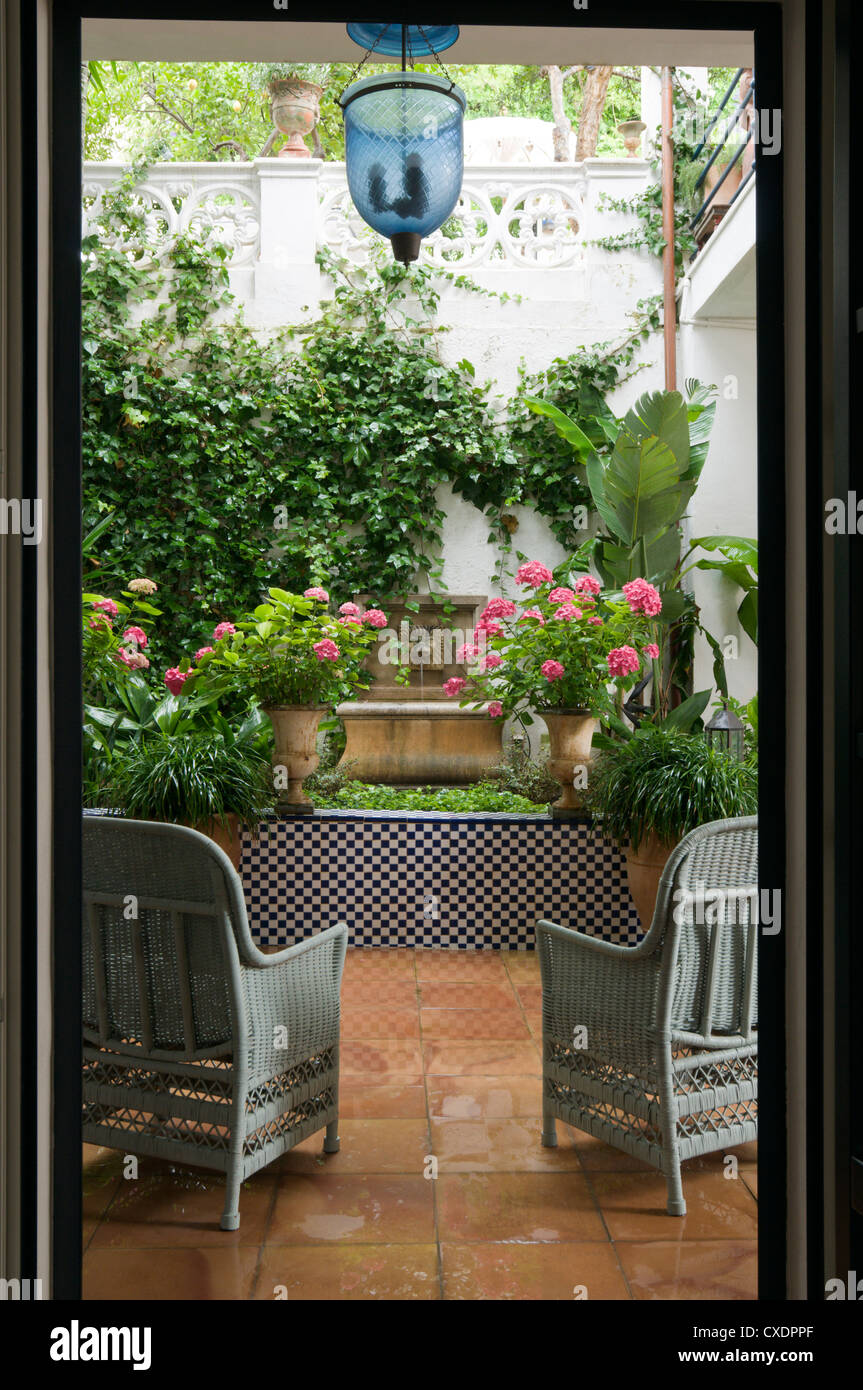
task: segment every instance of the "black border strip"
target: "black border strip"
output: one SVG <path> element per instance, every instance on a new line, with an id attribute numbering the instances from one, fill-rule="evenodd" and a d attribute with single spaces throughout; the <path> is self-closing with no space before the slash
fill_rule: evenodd
<path id="1" fill-rule="evenodd" d="M 58 427 L 54 452 L 55 499 L 71 508 L 78 484 L 66 475 L 78 470 L 79 364 L 80 307 L 74 291 L 79 272 L 70 266 L 68 239 L 80 216 L 78 170 L 71 168 L 80 97 L 77 44 L 68 42 L 79 17 L 160 20 L 345 23 L 345 7 L 322 0 L 291 0 L 290 12 L 275 11 L 271 0 L 254 0 L 240 9 L 236 0 L 212 0 L 206 6 L 186 0 L 165 0 L 59 5 L 55 5 L 55 97 L 64 116 L 54 127 L 54 224 L 62 239 L 54 246 L 55 379 L 53 405 Z M 763 691 L 784 689 L 786 664 L 784 379 L 775 365 L 784 362 L 784 288 L 782 154 L 760 160 L 757 196 L 758 427 L 761 603 L 775 617 L 760 639 L 759 682 Z M 763 952 L 759 1004 L 762 1078 L 760 1159 L 765 1175 L 760 1204 L 759 1297 L 784 1300 L 786 1272 L 785 937 L 762 937 Z M 643 4 L 577 11 L 559 2 L 537 4 L 530 13 L 530 27 L 583 27 L 754 31 L 760 106 L 782 109 L 782 16 L 780 6 L 768 3 L 663 4 L 646 11 Z M 65 702 L 78 720 L 77 700 L 69 700 L 74 657 L 71 637 L 79 625 L 79 595 L 70 579 L 81 572 L 77 529 L 72 526 L 55 544 L 55 658 L 55 735 L 66 756 L 57 756 L 55 774 L 58 905 L 80 901 L 80 763 L 70 751 L 79 746 Z M 785 711 L 783 698 L 773 701 L 761 726 L 760 847 L 762 884 L 768 889 L 785 891 Z M 77 1095 L 80 1037 L 78 1001 L 80 973 L 74 917 L 57 917 L 55 974 L 64 986 L 55 992 L 56 1086 L 60 1087 L 58 1123 L 69 1113 L 61 1097 L 66 1086 Z M 75 1226 L 70 1204 L 78 1202 L 79 1155 L 55 1189 L 56 1289 L 75 1289 L 81 1256 L 62 1228 Z M 503 7 L 465 1 L 458 14 L 461 25 L 505 23 Z M 377 5 L 377 20 L 408 18 L 400 7 Z"/>

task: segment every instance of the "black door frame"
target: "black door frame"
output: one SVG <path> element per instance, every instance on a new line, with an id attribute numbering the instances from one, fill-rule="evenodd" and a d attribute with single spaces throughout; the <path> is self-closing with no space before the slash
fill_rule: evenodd
<path id="1" fill-rule="evenodd" d="M 80 902 L 80 717 L 71 674 L 80 668 L 80 534 L 76 525 L 53 525 L 54 797 L 55 814 L 54 1037 L 53 1273 L 55 1298 L 80 1298 L 80 1129 L 80 934 L 65 905 Z M 60 422 L 52 441 L 53 492 L 50 505 L 53 518 L 76 518 L 81 512 L 80 309 L 80 120 L 80 18 L 162 20 L 344 23 L 357 7 L 320 0 L 291 0 L 289 12 L 275 10 L 271 0 L 156 0 L 115 0 L 111 3 L 54 0 L 52 105 L 63 117 L 53 125 L 51 152 L 52 206 L 53 420 Z M 759 1000 L 762 1089 L 760 1163 L 770 1178 L 762 1187 L 759 1215 L 759 1297 L 784 1299 L 786 1263 L 785 934 L 762 937 Z M 760 107 L 782 110 L 782 14 L 780 6 L 762 2 L 668 3 L 649 9 L 629 3 L 577 12 L 564 0 L 539 0 L 530 13 L 530 28 L 549 26 L 754 31 Z M 784 372 L 758 370 L 758 515 L 771 523 L 761 527 L 760 602 L 773 621 L 763 625 L 759 646 L 759 686 L 765 693 L 783 687 L 786 664 L 785 583 Z M 757 198 L 758 357 L 761 364 L 784 362 L 784 266 L 782 220 L 782 154 L 758 161 Z M 761 881 L 765 888 L 784 891 L 786 814 L 784 783 L 786 723 L 783 699 L 768 700 L 761 723 L 760 848 Z M 461 24 L 505 23 L 501 6 L 466 0 L 457 6 Z M 22 1274 L 36 1277 L 34 1224 L 26 1219 Z M 377 18 L 409 19 L 399 6 L 374 2 Z M 22 864 L 23 882 L 34 886 L 35 863 Z M 34 1200 L 33 1192 L 21 1190 L 25 1218 Z M 30 97 L 32 119 L 45 119 Z M 32 129 L 22 132 L 22 141 L 32 141 Z M 28 673 L 21 672 L 27 696 Z"/>

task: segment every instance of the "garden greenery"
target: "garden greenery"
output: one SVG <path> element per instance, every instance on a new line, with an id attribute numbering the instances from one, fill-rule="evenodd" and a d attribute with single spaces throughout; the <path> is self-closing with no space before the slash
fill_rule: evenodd
<path id="1" fill-rule="evenodd" d="M 374 593 L 381 599 L 415 591 L 422 576 L 434 591 L 440 585 L 442 512 L 436 494 L 444 483 L 482 509 L 505 556 L 513 550 L 511 507 L 522 503 L 538 508 L 564 543 L 574 540 L 573 511 L 591 504 L 586 479 L 548 420 L 531 417 L 518 398 L 508 407 L 477 382 L 471 362 L 445 363 L 436 315 L 442 288 L 484 294 L 467 277 L 384 261 L 360 270 L 324 251 L 319 259 L 334 287 L 320 317 L 274 334 L 256 332 L 231 308 L 226 249 L 205 229 L 179 237 L 161 261 L 151 255 L 141 203 L 134 192 L 146 168 L 143 161 L 130 169 L 103 205 L 99 225 L 83 244 L 83 371 L 85 527 L 105 527 L 85 558 L 87 589 L 101 592 L 129 567 L 158 583 L 165 655 L 189 647 L 202 627 L 252 608 L 273 584 L 297 592 L 327 575 L 340 594 Z M 616 349 L 600 346 L 560 362 L 523 384 L 576 413 L 633 367 L 640 336 L 656 327 L 656 305 L 641 306 L 634 334 Z"/>
<path id="2" fill-rule="evenodd" d="M 273 799 L 270 763 L 251 737 L 241 738 L 229 732 L 204 729 L 181 733 L 158 733 L 129 745 L 114 763 L 108 787 L 109 800 L 134 818 L 200 825 L 218 821 L 225 825 L 227 816 L 234 814 L 254 828 Z"/>

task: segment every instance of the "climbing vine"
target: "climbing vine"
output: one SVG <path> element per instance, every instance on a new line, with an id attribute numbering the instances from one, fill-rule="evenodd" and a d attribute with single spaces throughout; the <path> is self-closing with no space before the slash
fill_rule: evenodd
<path id="1" fill-rule="evenodd" d="M 516 399 L 501 406 L 467 360 L 449 364 L 437 310 L 444 285 L 464 293 L 487 294 L 465 276 L 382 261 L 360 269 L 324 250 L 318 259 L 334 287 L 318 318 L 270 335 L 254 330 L 231 302 L 226 249 L 205 230 L 180 237 L 160 263 L 153 259 L 133 193 L 144 166 L 132 168 L 104 204 L 99 228 L 83 242 L 85 530 L 111 519 L 85 560 L 87 586 L 105 591 L 119 578 L 142 575 L 158 583 L 165 655 L 173 657 L 208 625 L 255 605 L 261 591 L 274 584 L 294 592 L 321 581 L 340 594 L 370 593 L 381 600 L 416 589 L 420 575 L 433 591 L 442 585 L 440 485 L 447 484 L 486 513 L 492 539 L 511 549 L 511 506 L 536 506 L 564 545 L 578 544 L 575 510 L 590 505 L 584 475 L 547 421 L 531 415 L 519 400 L 526 390 L 544 395 L 572 415 L 588 414 L 589 392 L 612 388 L 635 363 L 638 343 L 658 325 L 655 304 L 640 305 L 633 334 L 622 344 L 581 351 L 536 374 L 524 369 Z"/>

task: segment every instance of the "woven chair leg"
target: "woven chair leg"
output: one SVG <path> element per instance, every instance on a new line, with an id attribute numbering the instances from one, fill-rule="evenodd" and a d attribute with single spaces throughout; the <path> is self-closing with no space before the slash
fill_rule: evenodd
<path id="1" fill-rule="evenodd" d="M 686 1204 L 683 1192 L 679 1154 L 675 1151 L 666 1155 L 667 1207 L 667 1211 L 670 1216 L 683 1217 L 686 1213 Z"/>
<path id="2" fill-rule="evenodd" d="M 543 1109 L 542 1146 L 550 1148 L 556 1148 L 558 1144 L 555 1116 L 552 1110 L 544 1105 Z"/>
<path id="3" fill-rule="evenodd" d="M 326 1128 L 324 1144 L 323 1148 L 325 1153 L 335 1153 L 339 1151 L 340 1147 L 340 1140 L 338 1132 L 338 1120 L 336 1119 L 329 1124 Z"/>
<path id="4" fill-rule="evenodd" d="M 220 1221 L 221 1230 L 237 1230 L 240 1226 L 239 1197 L 242 1175 L 241 1163 L 239 1159 L 230 1168 L 227 1176 L 225 1205 Z"/>

